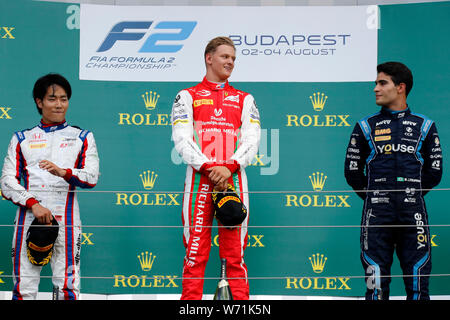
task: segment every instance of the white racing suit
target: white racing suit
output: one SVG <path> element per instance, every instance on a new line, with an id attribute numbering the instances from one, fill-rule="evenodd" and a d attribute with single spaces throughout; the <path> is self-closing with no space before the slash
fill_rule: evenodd
<path id="1" fill-rule="evenodd" d="M 35 218 L 30 208 L 37 202 L 50 210 L 60 226 L 52 257 L 50 263 L 53 274 L 53 285 L 59 288 L 59 299 L 78 299 L 79 293 L 79 284 L 81 232 L 81 224 L 77 196 L 74 191 L 76 187 L 91 188 L 96 185 L 99 173 L 99 161 L 96 144 L 92 133 L 77 127 L 70 126 L 65 122 L 52 126 L 46 125 L 41 122 L 38 126 L 15 133 L 12 138 L 5 158 L 2 172 L 1 183 L 2 194 L 4 198 L 11 201 L 18 206 L 15 222 L 15 227 L 12 245 L 13 283 L 13 300 L 30 299 L 36 299 L 42 267 L 31 264 L 27 257 L 26 242 L 27 229 Z M 39 161 L 47 160 L 66 170 L 67 174 L 63 178 L 53 175 L 39 167 Z M 23 186 L 19 183 L 23 180 Z"/>

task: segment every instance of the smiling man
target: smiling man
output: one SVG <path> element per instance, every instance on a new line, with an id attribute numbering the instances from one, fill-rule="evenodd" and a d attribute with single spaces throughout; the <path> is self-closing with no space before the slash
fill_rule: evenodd
<path id="1" fill-rule="evenodd" d="M 364 201 L 361 234 L 361 260 L 366 273 L 367 286 L 366 300 L 389 299 L 390 270 L 393 260 L 393 254 L 396 250 L 403 272 L 407 298 L 412 300 L 429 299 L 428 285 L 431 268 L 431 247 L 427 213 L 423 196 L 440 182 L 442 174 L 442 155 L 440 142 L 435 123 L 424 115 L 413 113 L 406 100 L 413 85 L 412 73 L 404 64 L 397 62 L 388 62 L 378 65 L 374 91 L 376 104 L 382 107 L 380 111 L 359 121 L 355 126 L 348 145 L 345 162 L 345 176 L 348 183 Z"/>
<path id="2" fill-rule="evenodd" d="M 211 246 L 211 228 L 214 217 L 214 209 L 211 194 L 213 190 L 225 191 L 228 184 L 233 185 L 247 209 L 249 204 L 247 179 L 244 169 L 254 158 L 258 149 L 260 137 L 260 128 L 259 113 L 252 95 L 229 86 L 228 80 L 235 66 L 236 53 L 233 41 L 226 37 L 217 37 L 210 41 L 206 47 L 204 56 L 206 68 L 206 74 L 202 82 L 193 87 L 180 91 L 176 97 L 172 111 L 172 137 L 176 149 L 187 164 L 182 214 L 184 229 L 183 239 L 186 250 L 183 272 L 183 286 L 181 299 L 198 300 L 202 299 L 204 273 Z M 234 300 L 244 300 L 249 298 L 249 288 L 247 276 L 247 268 L 243 258 L 247 240 L 248 213 L 246 218 L 238 228 L 231 229 L 220 227 L 218 231 L 219 235 L 219 256 L 227 260 L 227 275 Z"/>
<path id="3" fill-rule="evenodd" d="M 2 196 L 18 205 L 12 246 L 13 278 L 14 282 L 13 299 L 36 299 L 42 266 L 32 264 L 28 258 L 26 241 L 28 228 L 35 218 L 41 225 L 50 224 L 54 218 L 60 226 L 58 235 L 50 262 L 53 274 L 53 285 L 59 289 L 59 299 L 77 299 L 79 294 L 79 283 L 81 231 L 81 224 L 76 193 L 74 191 L 76 187 L 91 188 L 96 185 L 99 173 L 99 161 L 96 144 L 92 133 L 70 125 L 65 120 L 72 92 L 69 82 L 59 74 L 49 74 L 37 80 L 33 90 L 33 96 L 38 112 L 42 117 L 40 123 L 32 128 L 16 132 L 12 137 L 4 162 L 1 179 Z"/>

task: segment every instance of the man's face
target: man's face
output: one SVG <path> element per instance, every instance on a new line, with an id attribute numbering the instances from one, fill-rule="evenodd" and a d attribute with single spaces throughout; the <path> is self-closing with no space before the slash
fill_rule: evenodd
<path id="1" fill-rule="evenodd" d="M 405 84 L 401 83 L 399 85 L 395 85 L 390 76 L 380 71 L 377 76 L 375 83 L 376 84 L 374 89 L 376 102 L 377 105 L 388 107 L 394 104 L 399 101 L 402 96 L 401 94 L 405 92 Z"/>
<path id="2" fill-rule="evenodd" d="M 42 100 L 38 98 L 36 100 L 37 105 L 42 111 L 42 119 L 44 123 L 49 124 L 54 124 L 62 122 L 65 120 L 65 116 L 69 106 L 69 100 L 65 91 L 61 86 L 55 84 L 48 87 L 46 94 Z"/>
<path id="3" fill-rule="evenodd" d="M 234 48 L 228 45 L 221 45 L 216 48 L 216 51 L 211 54 L 206 54 L 206 64 L 210 67 L 211 75 L 215 78 L 211 81 L 224 82 L 230 77 L 234 67 L 234 62 L 236 58 L 235 52 Z"/>

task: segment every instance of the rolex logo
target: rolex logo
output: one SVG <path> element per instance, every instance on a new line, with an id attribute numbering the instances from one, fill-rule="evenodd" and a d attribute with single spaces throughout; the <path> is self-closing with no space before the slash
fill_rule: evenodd
<path id="1" fill-rule="evenodd" d="M 312 186 L 315 192 L 316 191 L 320 191 L 323 189 L 325 182 L 327 178 L 323 173 L 317 172 L 318 173 L 313 173 L 312 176 L 309 176 Z"/>
<path id="2" fill-rule="evenodd" d="M 151 252 L 149 253 L 147 250 L 145 253 L 143 252 L 137 256 L 139 260 L 141 267 L 142 270 L 145 271 L 150 271 L 154 262 L 155 258 L 156 260 L 156 256 L 154 256 Z"/>
<path id="3" fill-rule="evenodd" d="M 154 171 L 146 170 L 148 171 L 144 171 L 140 176 L 144 189 L 149 190 L 153 189 L 155 182 L 158 176 Z"/>
<path id="4" fill-rule="evenodd" d="M 309 257 L 313 270 L 316 273 L 322 273 L 327 260 L 327 257 L 323 257 L 325 256 L 322 254 L 316 253 L 318 254 L 313 254 L 312 257 Z"/>
<path id="5" fill-rule="evenodd" d="M 285 206 L 290 207 L 305 207 L 328 208 L 344 207 L 347 208 L 351 206 L 348 202 L 350 195 L 321 194 L 328 176 L 321 172 L 314 172 L 309 177 L 313 190 L 317 193 L 312 195 L 308 194 L 302 194 L 298 195 L 292 194 L 286 194 L 285 197 L 286 201 Z"/>
<path id="6" fill-rule="evenodd" d="M 149 126 L 167 126 L 171 125 L 170 120 L 170 114 L 166 114 L 144 113 L 131 113 L 119 112 L 118 115 L 119 116 L 118 125 L 131 125 L 142 126 L 140 125 Z M 151 111 L 155 109 L 159 99 L 160 95 L 153 91 L 148 91 L 141 95 L 144 102 L 146 110 Z"/>
<path id="7" fill-rule="evenodd" d="M 330 127 L 350 127 L 349 119 L 350 115 L 336 114 L 322 114 L 321 113 L 312 115 L 306 114 L 301 115 L 293 114 L 286 114 L 287 120 L 286 127 L 321 127 L 325 128 Z M 309 97 L 313 107 L 314 111 L 321 112 L 324 108 L 326 102 L 328 98 L 324 93 L 319 92 L 315 92 Z"/>
<path id="8" fill-rule="evenodd" d="M 350 283 L 349 285 L 350 277 L 316 277 L 290 277 L 286 279 L 286 283 L 285 288 L 288 289 L 313 290 L 351 290 Z M 322 273 L 324 269 L 327 259 L 323 254 L 316 253 L 309 257 L 314 273 Z"/>
<path id="9" fill-rule="evenodd" d="M 161 193 L 147 192 L 143 191 L 143 192 L 130 193 L 124 192 L 120 193 L 116 193 L 116 205 L 149 206 L 173 206 L 171 205 L 180 206 L 180 193 Z M 154 188 L 156 180 L 158 176 L 154 171 L 149 170 L 145 170 L 139 175 L 142 185 L 145 190 L 151 190 Z"/>
<path id="10" fill-rule="evenodd" d="M 151 91 L 147 92 L 144 93 L 146 94 L 142 94 L 142 98 L 144 102 L 145 106 L 148 110 L 152 110 L 155 109 L 156 106 L 159 99 L 160 95 L 155 92 Z"/>
<path id="11" fill-rule="evenodd" d="M 323 93 L 317 92 L 318 93 L 313 93 L 313 96 L 310 96 L 310 99 L 312 103 L 313 107 L 315 111 L 322 111 L 328 97 Z"/>
<path id="12" fill-rule="evenodd" d="M 177 281 L 178 276 L 174 275 L 151 275 L 147 274 L 139 275 L 131 274 L 133 275 L 127 275 L 115 274 L 114 277 L 114 288 L 159 288 L 156 290 L 160 290 L 163 288 L 179 288 Z M 146 272 L 151 271 L 154 262 L 157 257 L 150 252 L 146 251 L 137 255 L 142 271 Z"/>

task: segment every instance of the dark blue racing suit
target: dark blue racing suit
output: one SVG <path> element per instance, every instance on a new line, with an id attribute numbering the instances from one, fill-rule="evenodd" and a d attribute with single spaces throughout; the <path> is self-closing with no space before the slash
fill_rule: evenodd
<path id="1" fill-rule="evenodd" d="M 425 116 L 413 113 L 408 109 L 398 112 L 394 112 L 382 107 L 380 112 L 360 120 L 354 127 L 347 150 L 345 162 L 345 176 L 348 183 L 364 201 L 361 228 L 361 260 L 365 271 L 367 286 L 366 299 L 389 299 L 390 270 L 393 260 L 393 253 L 395 248 L 403 273 L 407 299 L 429 299 L 428 285 L 431 268 L 431 252 L 429 224 L 423 196 L 432 188 L 440 182 L 442 174 L 442 155 L 440 143 L 435 123 Z"/>

